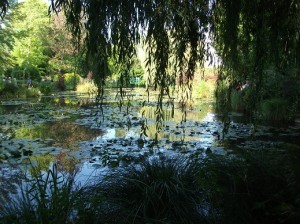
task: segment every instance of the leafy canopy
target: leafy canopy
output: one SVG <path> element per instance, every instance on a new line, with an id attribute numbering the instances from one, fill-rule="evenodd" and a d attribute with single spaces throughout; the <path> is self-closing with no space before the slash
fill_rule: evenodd
<path id="1" fill-rule="evenodd" d="M 221 61 L 221 68 L 220 77 L 227 80 L 232 85 L 239 80 L 249 79 L 256 86 L 252 97 L 254 108 L 256 103 L 264 94 L 269 78 L 276 78 L 281 73 L 293 82 L 299 81 L 299 66 L 300 48 L 299 44 L 300 20 L 300 0 L 177 0 L 158 1 L 154 0 L 133 0 L 129 1 L 111 0 L 51 0 L 50 10 L 55 12 L 64 11 L 69 27 L 73 34 L 77 47 L 84 44 L 86 52 L 87 65 L 93 72 L 101 91 L 106 79 L 110 74 L 108 60 L 113 57 L 121 68 L 120 84 L 128 80 L 130 68 L 136 51 L 135 46 L 142 42 L 147 49 L 147 58 L 146 63 L 149 75 L 149 85 L 153 87 L 160 92 L 158 101 L 161 103 L 164 95 L 172 96 L 171 87 L 178 83 L 182 86 L 182 102 L 190 97 L 191 82 L 197 65 L 203 66 L 205 61 L 212 58 L 209 49 L 209 41 L 211 40 Z M 3 1 L 1 16 L 7 11 L 7 1 Z M 294 102 L 299 101 L 299 91 L 291 98 Z M 273 72 L 267 72 L 271 67 Z"/>

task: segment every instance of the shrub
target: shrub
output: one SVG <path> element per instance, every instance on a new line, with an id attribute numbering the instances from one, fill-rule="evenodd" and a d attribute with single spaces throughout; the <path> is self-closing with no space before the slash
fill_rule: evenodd
<path id="1" fill-rule="evenodd" d="M 217 85 L 214 94 L 215 92 L 216 103 L 215 107 L 217 112 L 220 112 L 225 114 L 228 113 L 229 109 L 231 105 L 228 103 L 230 103 L 228 99 L 230 99 L 231 89 L 229 85 L 229 81 L 220 79 L 220 80 L 217 81 Z"/>
<path id="2" fill-rule="evenodd" d="M 12 72 L 13 72 L 15 78 L 22 79 L 30 76 L 32 80 L 37 81 L 41 81 L 41 75 L 39 70 L 36 66 L 32 65 L 21 65 L 23 66 L 14 68 Z"/>
<path id="3" fill-rule="evenodd" d="M 242 92 L 233 90 L 232 92 L 231 90 L 231 95 L 230 99 L 231 105 L 231 109 L 235 111 L 242 111 L 246 108 L 244 108 L 244 104 L 243 99 Z"/>
<path id="4" fill-rule="evenodd" d="M 68 73 L 64 74 L 64 75 L 66 90 L 76 90 L 76 87 L 80 81 L 81 78 L 80 75 L 73 73 Z"/>
<path id="5" fill-rule="evenodd" d="M 89 80 L 85 80 L 87 79 L 83 80 L 77 85 L 76 91 L 80 93 L 88 93 L 90 95 L 97 94 L 98 92 L 98 88 L 93 81 Z"/>
<path id="6" fill-rule="evenodd" d="M 41 94 L 40 90 L 37 88 L 31 87 L 33 88 L 26 89 L 26 98 L 32 98 L 40 96 Z"/>
<path id="7" fill-rule="evenodd" d="M 58 90 L 63 91 L 65 91 L 66 90 L 65 79 L 63 75 L 59 75 L 58 78 L 56 85 Z"/>
<path id="8" fill-rule="evenodd" d="M 54 87 L 52 82 L 51 82 L 43 81 L 45 82 L 41 82 L 39 86 L 39 90 L 40 90 L 42 94 L 47 95 L 48 95 L 54 91 Z"/>
<path id="9" fill-rule="evenodd" d="M 29 88 L 29 89 L 23 86 L 13 84 L 9 83 L 7 83 L 3 86 L 5 87 L 1 90 L 0 91 L 0 97 L 5 98 L 29 98 L 36 97 L 40 96 L 40 92 L 38 88 Z"/>
<path id="10" fill-rule="evenodd" d="M 0 90 L 0 96 L 4 98 L 9 98 L 14 97 L 18 95 L 19 90 L 18 86 L 15 85 L 11 83 L 6 83 L 2 86 L 4 87 Z"/>
<path id="11" fill-rule="evenodd" d="M 288 120 L 290 119 L 288 109 L 288 103 L 285 99 L 279 98 L 270 98 L 272 99 L 268 99 L 261 102 L 259 109 L 259 111 L 261 115 L 264 120 L 275 121 L 281 121 Z"/>
<path id="12" fill-rule="evenodd" d="M 194 83 L 194 84 L 193 88 L 195 97 L 203 99 L 212 99 L 214 92 L 215 85 L 213 81 L 202 81 L 202 80 L 198 83 Z"/>

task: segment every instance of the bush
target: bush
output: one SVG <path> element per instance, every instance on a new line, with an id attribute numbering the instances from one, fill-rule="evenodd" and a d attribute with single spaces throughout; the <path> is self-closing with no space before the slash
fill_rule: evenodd
<path id="1" fill-rule="evenodd" d="M 58 90 L 63 91 L 65 91 L 66 90 L 65 79 L 63 75 L 59 75 L 58 78 L 56 85 Z"/>
<path id="2" fill-rule="evenodd" d="M 245 109 L 244 104 L 242 93 L 241 91 L 232 90 L 231 93 L 230 101 L 231 103 L 231 109 L 235 111 L 243 111 Z"/>
<path id="3" fill-rule="evenodd" d="M 40 96 L 40 92 L 38 88 L 29 88 L 29 89 L 23 86 L 13 84 L 9 83 L 7 83 L 3 86 L 5 87 L 1 90 L 0 91 L 0 97 L 3 98 L 29 98 L 36 97 Z"/>
<path id="4" fill-rule="evenodd" d="M 204 99 L 212 99 L 212 98 L 214 94 L 215 85 L 213 81 L 202 81 L 202 80 L 198 83 L 194 83 L 193 88 L 195 97 L 197 98 Z"/>
<path id="5" fill-rule="evenodd" d="M 279 98 L 271 98 L 273 99 L 269 99 L 262 101 L 259 108 L 259 112 L 264 120 L 273 121 L 285 121 L 291 119 L 289 116 L 288 106 L 289 104 L 285 99 Z"/>
<path id="6" fill-rule="evenodd" d="M 4 98 L 9 98 L 16 97 L 18 96 L 18 92 L 20 91 L 18 87 L 18 86 L 15 85 L 11 83 L 5 83 L 0 91 L 0 96 Z"/>
<path id="7" fill-rule="evenodd" d="M 37 88 L 31 87 L 33 88 L 26 89 L 25 94 L 26 94 L 26 98 L 30 98 L 39 97 L 41 94 L 40 90 Z"/>
<path id="8" fill-rule="evenodd" d="M 32 80 L 37 81 L 41 81 L 41 76 L 40 71 L 36 66 L 32 65 L 25 65 L 27 66 L 21 65 L 23 66 L 17 66 L 11 69 L 11 75 L 16 78 L 19 79 L 25 79 L 25 78 L 30 76 Z"/>
<path id="9" fill-rule="evenodd" d="M 92 80 L 85 80 L 87 79 L 83 80 L 77 85 L 76 91 L 80 93 L 88 93 L 90 95 L 97 94 L 98 92 L 98 88 Z"/>
<path id="10" fill-rule="evenodd" d="M 45 82 L 41 82 L 39 86 L 39 90 L 40 90 L 42 94 L 47 95 L 48 95 L 54 91 L 54 87 L 52 82 L 51 82 L 43 81 Z"/>
<path id="11" fill-rule="evenodd" d="M 64 78 L 65 82 L 66 90 L 76 90 L 76 87 L 80 81 L 81 78 L 80 75 L 73 73 L 66 73 L 65 75 L 64 73 Z"/>

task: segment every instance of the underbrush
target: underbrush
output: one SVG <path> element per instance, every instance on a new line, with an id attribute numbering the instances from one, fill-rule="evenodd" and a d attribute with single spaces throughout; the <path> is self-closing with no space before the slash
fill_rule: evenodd
<path id="1" fill-rule="evenodd" d="M 23 86 L 19 85 L 19 86 L 12 84 L 8 83 L 7 85 L 6 83 L 0 91 L 0 98 L 30 98 L 37 97 L 41 95 L 40 91 L 38 88 L 30 87 L 32 88 L 27 88 Z"/>
<path id="2" fill-rule="evenodd" d="M 36 172 L 23 189 L 18 197 L 1 203 L 0 218 L 0 223 L 96 223 L 116 223 L 121 224 L 134 223 L 138 224 L 147 223 L 196 223 L 242 223 L 246 224 L 261 223 L 283 224 L 300 223 L 300 177 L 299 152 L 292 147 L 287 146 L 286 151 L 265 152 L 261 151 L 251 152 L 244 151 L 241 156 L 227 156 L 211 155 L 206 158 L 195 161 L 180 157 L 176 158 L 152 159 L 145 161 L 138 165 L 115 170 L 100 180 L 93 179 L 91 185 L 81 186 L 75 183 L 75 172 L 69 173 L 59 169 L 56 165 L 46 172 Z"/>

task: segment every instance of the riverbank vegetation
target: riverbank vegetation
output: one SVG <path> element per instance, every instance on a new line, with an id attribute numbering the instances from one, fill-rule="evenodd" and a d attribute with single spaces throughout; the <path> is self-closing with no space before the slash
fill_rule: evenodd
<path id="1" fill-rule="evenodd" d="M 74 223 L 204 223 L 298 223 L 300 219 L 299 194 L 299 152 L 294 151 L 256 152 L 245 151 L 239 156 L 225 156 L 211 155 L 207 158 L 196 161 L 187 159 L 183 157 L 158 158 L 144 161 L 137 166 L 131 166 L 114 170 L 100 179 L 93 177 L 92 184 L 80 185 L 76 182 L 76 169 L 68 169 L 68 172 L 63 171 L 62 162 L 47 171 L 39 172 L 37 166 L 31 170 L 30 177 L 22 187 L 19 197 L 2 203 L 0 218 L 1 223 L 55 223 L 59 224 Z"/>

